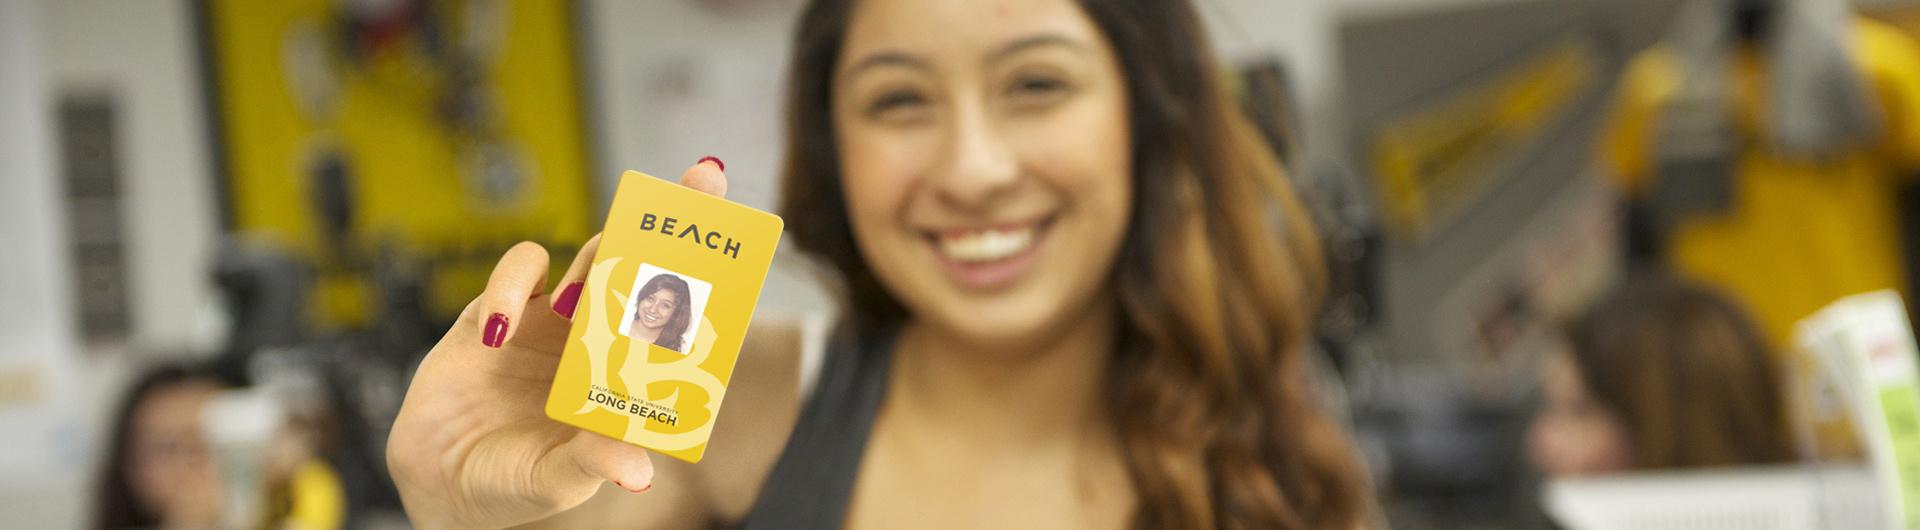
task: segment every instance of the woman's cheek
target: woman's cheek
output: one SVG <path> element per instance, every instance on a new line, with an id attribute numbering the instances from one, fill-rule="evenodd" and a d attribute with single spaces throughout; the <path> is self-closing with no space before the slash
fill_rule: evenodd
<path id="1" fill-rule="evenodd" d="M 1129 120 L 1124 97 L 1116 83 L 1095 83 L 1063 105 L 1042 117 L 1023 122 L 1011 144 L 1023 147 L 1023 159 L 1040 168 L 1039 173 L 1047 176 L 1077 204 L 1100 218 L 1095 222 L 1110 223 L 1124 220 L 1129 212 L 1133 175 Z"/>
<path id="2" fill-rule="evenodd" d="M 129 478 L 135 490 L 138 501 L 152 508 L 157 508 L 169 502 L 166 485 L 169 481 L 162 472 L 149 463 L 140 463 L 132 466 L 132 471 Z"/>
<path id="3" fill-rule="evenodd" d="M 1125 120 L 1091 111 L 1061 117 L 1050 127 L 1018 140 L 1029 150 L 1023 158 L 1030 161 L 1037 174 L 1048 180 L 1047 184 L 1063 196 L 1064 208 L 1058 242 L 1072 250 L 1061 254 L 1072 258 L 1064 260 L 1076 276 L 1085 275 L 1078 283 L 1099 283 L 1109 269 L 1125 235 L 1132 206 L 1132 182 L 1131 151 L 1124 134 Z M 1104 107 L 1090 106 L 1093 111 Z"/>
<path id="4" fill-rule="evenodd" d="M 904 224 L 905 213 L 912 207 L 918 178 L 926 172 L 921 169 L 934 157 L 919 134 L 899 133 L 857 128 L 842 138 L 850 147 L 842 149 L 842 165 L 843 193 L 857 249 L 882 283 L 898 297 L 913 298 L 910 289 L 901 289 L 901 283 L 916 271 L 927 270 L 931 264 L 921 263 L 914 258 L 920 240 L 912 228 Z"/>
<path id="5" fill-rule="evenodd" d="M 866 223 L 870 229 L 881 223 L 890 225 L 898 222 L 899 216 L 908 206 L 910 190 L 914 188 L 917 175 L 924 174 L 922 167 L 934 158 L 920 133 L 894 133 L 866 130 L 853 136 L 855 148 L 844 149 L 843 168 L 849 210 L 857 223 Z"/>

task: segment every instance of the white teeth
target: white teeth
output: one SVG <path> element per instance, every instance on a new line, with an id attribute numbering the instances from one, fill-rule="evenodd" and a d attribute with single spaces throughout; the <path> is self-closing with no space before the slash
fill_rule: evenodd
<path id="1" fill-rule="evenodd" d="M 956 260 L 969 263 L 988 262 L 1006 258 L 1017 254 L 1027 249 L 1032 243 L 1034 232 L 1031 226 L 1005 230 L 984 230 L 955 235 L 940 236 L 937 240 L 941 251 Z"/>

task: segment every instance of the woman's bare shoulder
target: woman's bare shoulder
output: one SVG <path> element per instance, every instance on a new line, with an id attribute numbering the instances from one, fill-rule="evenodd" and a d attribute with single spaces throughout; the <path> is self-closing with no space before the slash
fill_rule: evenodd
<path id="1" fill-rule="evenodd" d="M 595 528 L 615 525 L 632 528 L 686 528 L 720 526 L 740 520 L 752 506 L 756 494 L 782 450 L 800 409 L 800 377 L 804 345 L 811 339 L 799 319 L 770 316 L 756 318 L 744 342 L 705 456 L 698 465 L 655 454 L 652 460 L 657 468 L 653 488 L 643 494 L 631 494 L 609 484 L 581 507 L 532 526 L 540 528 Z"/>

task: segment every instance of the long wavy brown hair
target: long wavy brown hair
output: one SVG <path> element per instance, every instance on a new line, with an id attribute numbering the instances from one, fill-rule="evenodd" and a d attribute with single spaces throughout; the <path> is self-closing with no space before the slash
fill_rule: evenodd
<path id="1" fill-rule="evenodd" d="M 1325 274 L 1313 231 L 1278 162 L 1227 90 L 1195 10 L 1186 0 L 1082 0 L 1080 4 L 1115 48 L 1127 87 L 1134 172 L 1132 218 L 1110 282 L 1121 303 L 1118 344 L 1106 383 L 1108 407 L 1138 501 L 1134 527 L 1176 529 L 1350 529 L 1364 525 L 1364 487 L 1349 442 L 1311 400 L 1302 349 L 1308 337 L 1307 322 Z M 797 33 L 787 98 L 787 144 L 781 210 L 787 213 L 792 241 L 837 269 L 849 299 L 849 327 L 864 334 L 892 328 L 909 318 L 907 310 L 880 284 L 861 256 L 849 225 L 831 116 L 831 81 L 854 1 L 815 0 L 804 10 Z"/>

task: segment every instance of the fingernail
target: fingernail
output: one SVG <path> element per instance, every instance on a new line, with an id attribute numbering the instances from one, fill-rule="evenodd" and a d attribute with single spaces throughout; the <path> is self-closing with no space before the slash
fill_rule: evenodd
<path id="1" fill-rule="evenodd" d="M 637 490 L 633 490 L 633 493 L 645 493 L 651 489 L 652 485 L 651 482 Z"/>
<path id="2" fill-rule="evenodd" d="M 575 313 L 584 282 L 574 282 L 567 285 L 555 299 L 553 308 L 555 312 L 564 318 L 571 319 Z"/>
<path id="3" fill-rule="evenodd" d="M 508 328 L 508 319 L 503 313 L 493 313 L 489 318 L 483 336 L 483 344 L 489 347 L 498 348 L 503 344 Z"/>
<path id="4" fill-rule="evenodd" d="M 711 162 L 720 170 L 724 172 L 725 170 L 725 163 L 715 156 L 705 156 L 697 161 L 696 165 L 703 163 Z"/>
<path id="5" fill-rule="evenodd" d="M 642 493 L 649 490 L 652 486 L 651 483 L 637 489 L 632 488 L 622 481 L 615 480 L 613 483 L 618 486 L 632 493 Z"/>

